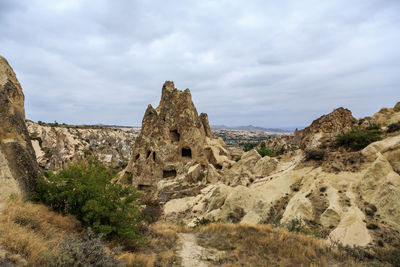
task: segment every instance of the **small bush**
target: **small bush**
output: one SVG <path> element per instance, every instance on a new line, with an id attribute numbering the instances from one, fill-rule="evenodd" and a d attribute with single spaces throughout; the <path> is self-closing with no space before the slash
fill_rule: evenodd
<path id="1" fill-rule="evenodd" d="M 360 150 L 364 148 L 370 144 L 371 143 L 377 141 L 381 139 L 380 131 L 378 129 L 374 128 L 368 128 L 364 130 L 354 129 L 344 134 L 337 137 L 336 142 L 338 146 L 342 146 L 350 148 L 354 150 Z"/>
<path id="2" fill-rule="evenodd" d="M 306 150 L 305 152 L 306 160 L 322 160 L 326 152 L 323 150 Z"/>
<path id="3" fill-rule="evenodd" d="M 389 133 L 393 132 L 398 131 L 400 130 L 400 120 L 399 122 L 390 124 L 389 126 L 388 124 L 387 132 Z"/>
<path id="4" fill-rule="evenodd" d="M 85 225 L 93 228 L 94 232 L 103 234 L 109 238 L 117 236 L 132 240 L 139 238 L 139 228 L 142 220 L 138 213 L 139 201 L 139 195 L 133 187 L 123 187 L 119 184 L 112 184 L 111 181 L 114 176 L 113 171 L 109 169 L 96 160 L 90 159 L 88 160 L 72 164 L 66 169 L 55 174 L 51 172 L 45 174 L 38 178 L 36 191 L 33 196 L 34 200 L 42 202 L 48 205 L 56 211 L 73 215 Z"/>
<path id="5" fill-rule="evenodd" d="M 281 155 L 285 153 L 285 151 L 283 147 L 279 150 L 278 151 L 274 151 L 266 148 L 266 146 L 265 142 L 261 142 L 260 147 L 257 151 L 262 157 L 268 156 L 271 157 L 275 157 Z"/>
<path id="6" fill-rule="evenodd" d="M 111 267 L 116 266 L 124 266 L 123 262 L 114 258 L 120 254 L 120 249 L 118 248 L 113 249 L 110 253 L 107 253 L 100 237 L 96 237 L 96 236 L 89 227 L 82 240 L 76 239 L 69 237 L 64 240 L 59 246 L 60 253 L 53 258 L 49 259 L 48 266 L 107 266 Z"/>
<path id="7" fill-rule="evenodd" d="M 249 142 L 246 142 L 238 144 L 243 147 L 243 151 L 246 152 L 250 151 L 251 150 L 257 146 L 259 144 L 257 143 Z"/>

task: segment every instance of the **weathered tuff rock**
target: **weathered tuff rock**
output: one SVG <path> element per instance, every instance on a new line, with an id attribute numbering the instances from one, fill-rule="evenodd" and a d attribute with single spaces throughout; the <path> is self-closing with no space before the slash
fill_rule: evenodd
<path id="1" fill-rule="evenodd" d="M 222 171 L 219 182 L 209 185 L 186 197 L 175 198 L 164 205 L 164 220 L 180 221 L 193 225 L 200 219 L 241 223 L 276 223 L 289 224 L 293 219 L 298 219 L 312 229 L 317 229 L 327 239 L 332 242 L 338 241 L 346 245 L 368 246 L 372 244 L 380 244 L 395 247 L 400 245 L 400 213 L 398 208 L 400 202 L 400 134 L 388 136 L 382 140 L 371 144 L 360 152 L 331 151 L 327 158 L 330 162 L 304 162 L 304 152 L 300 149 L 285 154 L 277 158 L 262 157 L 254 150 L 244 153 L 239 161 Z M 357 122 L 348 110 L 338 109 L 332 113 L 322 117 L 297 135 L 304 148 L 314 147 L 334 139 L 337 135 L 350 129 Z M 334 172 L 325 166 L 336 161 L 343 161 L 343 168 L 336 167 Z M 322 126 L 323 130 L 317 128 Z"/>
<path id="2" fill-rule="evenodd" d="M 375 124 L 381 127 L 385 127 L 392 123 L 396 123 L 400 121 L 400 102 L 399 102 L 392 108 L 385 108 L 387 107 L 382 108 L 379 112 L 375 113 L 371 118 L 368 118 L 371 124 Z"/>
<path id="3" fill-rule="evenodd" d="M 336 139 L 336 137 L 348 131 L 353 127 L 357 125 L 358 120 L 352 116 L 352 114 L 350 110 L 341 107 L 336 109 L 332 112 L 313 121 L 311 125 L 302 130 L 296 130 L 292 136 L 280 136 L 266 140 L 266 147 L 271 150 L 278 151 L 281 149 L 288 150 L 295 150 L 299 148 L 303 150 L 310 149 L 315 149 L 321 146 L 328 145 Z M 369 121 L 367 126 L 371 124 Z"/>
<path id="4" fill-rule="evenodd" d="M 34 189 L 35 183 L 38 173 L 38 167 L 35 158 L 35 153 L 31 144 L 25 122 L 24 95 L 20 84 L 18 81 L 14 72 L 6 60 L 6 59 L 0 56 L 0 185 L 0 201 L 7 199 L 13 193 L 20 193 L 24 194 Z"/>
<path id="5" fill-rule="evenodd" d="M 173 82 L 168 81 L 163 85 L 161 101 L 155 110 L 150 104 L 145 112 L 140 133 L 135 142 L 131 159 L 126 169 L 121 173 L 120 182 L 134 185 L 140 188 L 154 186 L 160 181 L 167 179 L 178 180 L 182 178 L 189 182 L 212 181 L 219 175 L 215 169 L 221 169 L 231 163 L 224 142 L 212 136 L 206 113 L 199 115 L 192 101 L 189 89 L 182 91 L 175 88 Z"/>
<path id="6" fill-rule="evenodd" d="M 38 163 L 44 170 L 54 170 L 66 167 L 68 163 L 90 154 L 100 161 L 109 166 L 114 167 L 125 167 L 130 159 L 135 138 L 137 134 L 131 132 L 127 132 L 119 129 L 105 128 L 56 127 L 54 126 L 41 125 L 27 120 L 27 126 L 33 147 L 35 151 Z"/>
<path id="7" fill-rule="evenodd" d="M 317 119 L 313 121 L 311 125 L 302 130 L 295 133 L 294 138 L 298 143 L 301 149 L 312 148 L 318 147 L 320 145 L 325 142 L 328 142 L 333 140 L 338 136 L 350 130 L 357 121 L 357 119 L 353 117 L 351 111 L 347 109 L 341 107 L 336 109 L 332 112 Z"/>

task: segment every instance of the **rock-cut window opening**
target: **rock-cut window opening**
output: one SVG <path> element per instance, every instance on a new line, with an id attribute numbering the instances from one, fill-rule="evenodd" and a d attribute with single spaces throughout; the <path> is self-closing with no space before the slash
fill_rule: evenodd
<path id="1" fill-rule="evenodd" d="M 163 170 L 163 178 L 176 177 L 177 173 L 176 170 Z"/>
<path id="2" fill-rule="evenodd" d="M 180 140 L 180 136 L 179 132 L 175 129 L 173 130 L 171 130 L 170 133 L 170 137 L 173 142 L 178 142 Z"/>
<path id="3" fill-rule="evenodd" d="M 191 149 L 189 148 L 182 148 L 182 157 L 186 157 L 191 158 L 192 156 Z"/>
<path id="4" fill-rule="evenodd" d="M 151 153 L 151 151 L 147 151 L 146 159 L 147 157 L 148 159 Z"/>

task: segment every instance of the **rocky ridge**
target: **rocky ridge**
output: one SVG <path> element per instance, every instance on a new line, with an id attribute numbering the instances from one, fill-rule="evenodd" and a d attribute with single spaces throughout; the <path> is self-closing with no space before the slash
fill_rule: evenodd
<path id="1" fill-rule="evenodd" d="M 90 155 L 94 157 L 105 164 L 114 168 L 122 168 L 126 166 L 131 156 L 134 142 L 137 134 L 131 131 L 127 131 L 117 128 L 102 128 L 59 126 L 40 125 L 31 121 L 26 122 L 33 148 L 36 153 L 37 160 L 41 168 L 45 170 L 55 170 L 63 168 L 71 162 L 80 158 Z"/>

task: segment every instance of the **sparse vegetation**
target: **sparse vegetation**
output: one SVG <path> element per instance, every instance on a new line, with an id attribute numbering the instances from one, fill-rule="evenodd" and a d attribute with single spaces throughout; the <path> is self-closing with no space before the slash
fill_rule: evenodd
<path id="1" fill-rule="evenodd" d="M 147 244 L 137 248 L 134 252 L 126 252 L 121 254 L 118 258 L 124 261 L 127 266 L 144 266 L 148 267 L 159 266 L 179 266 L 179 259 L 176 253 L 179 244 L 178 237 L 178 233 L 186 230 L 180 226 L 157 223 L 150 226 L 147 232 L 147 237 L 149 241 Z"/>
<path id="2" fill-rule="evenodd" d="M 243 147 L 243 151 L 246 152 L 250 151 L 251 150 L 257 146 L 259 144 L 255 142 L 245 142 L 238 144 Z"/>
<path id="3" fill-rule="evenodd" d="M 389 133 L 393 132 L 398 131 L 400 130 L 400 121 L 396 123 L 389 124 L 387 128 L 387 132 Z"/>
<path id="4" fill-rule="evenodd" d="M 282 228 L 273 228 L 269 225 L 244 225 L 217 223 L 212 223 L 205 226 L 195 228 L 198 238 L 198 242 L 202 247 L 213 248 L 221 252 L 215 259 L 211 259 L 213 264 L 225 266 L 327 266 L 328 263 L 334 265 L 338 263 L 344 266 L 354 266 L 361 265 L 357 260 L 350 256 L 345 252 L 328 246 L 322 239 L 317 239 L 309 235 L 304 235 L 296 233 L 292 233 Z"/>
<path id="5" fill-rule="evenodd" d="M 324 157 L 326 153 L 324 150 L 313 150 L 309 149 L 311 150 L 306 150 L 305 153 L 306 160 L 322 160 Z"/>
<path id="6" fill-rule="evenodd" d="M 269 149 L 266 148 L 266 146 L 265 142 L 261 142 L 260 146 L 261 147 L 257 149 L 257 152 L 263 157 L 267 156 L 271 157 L 275 157 L 281 155 L 285 153 L 285 149 L 282 147 L 280 150 L 276 151 Z"/>
<path id="7" fill-rule="evenodd" d="M 120 253 L 120 248 L 116 247 L 107 252 L 100 236 L 97 237 L 89 227 L 82 239 L 75 239 L 69 236 L 60 243 L 58 247 L 59 253 L 54 256 L 55 257 L 50 258 L 47 264 L 49 266 L 96 266 L 113 267 L 124 266 L 123 261 L 115 259 Z"/>
<path id="8" fill-rule="evenodd" d="M 338 146 L 342 146 L 355 150 L 360 150 L 364 148 L 370 144 L 371 143 L 380 140 L 381 138 L 379 127 L 375 126 L 371 126 L 363 130 L 361 130 L 357 128 L 355 128 L 348 132 L 344 134 L 337 137 L 336 142 Z"/>
<path id="9" fill-rule="evenodd" d="M 102 233 L 108 238 L 118 237 L 132 241 L 140 237 L 139 229 L 141 222 L 141 218 L 138 211 L 139 201 L 139 196 L 133 187 L 124 187 L 119 184 L 112 184 L 111 181 L 114 176 L 114 172 L 97 161 L 92 159 L 71 164 L 69 167 L 57 173 L 57 174 L 50 172 L 43 175 L 38 179 L 36 192 L 33 196 L 34 200 L 42 202 L 50 206 L 53 210 L 67 214 L 72 214 L 86 226 L 92 227 L 95 233 Z"/>

